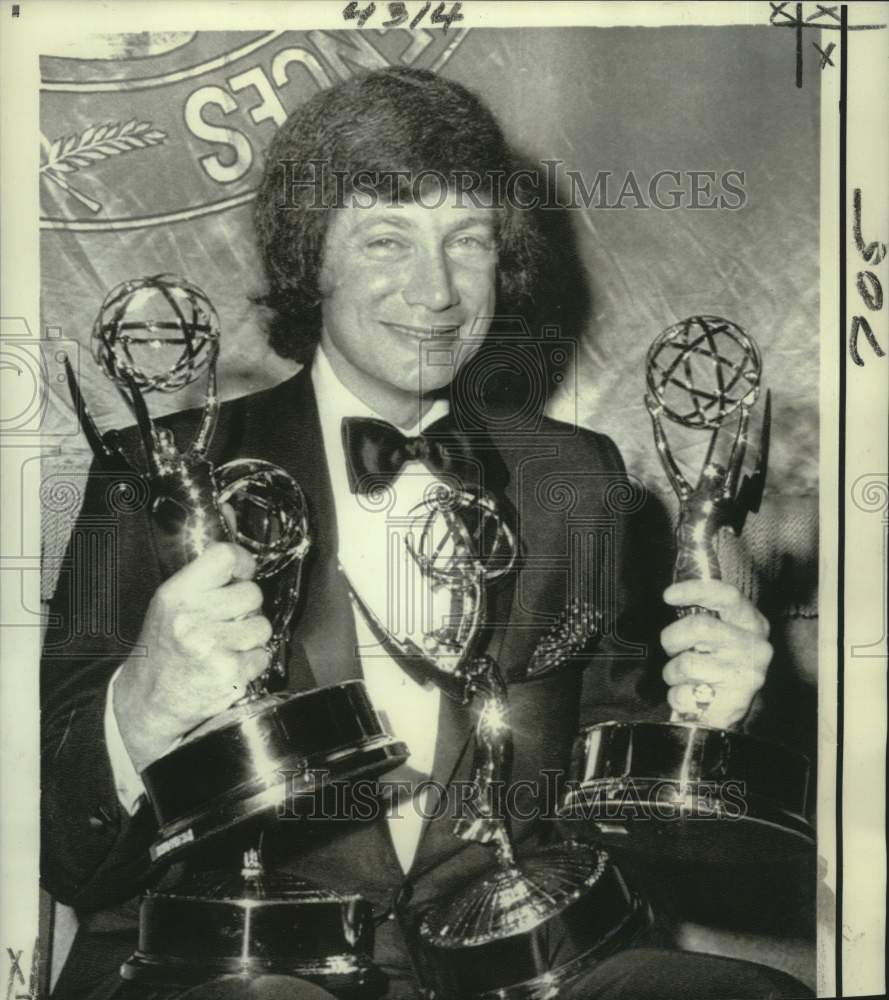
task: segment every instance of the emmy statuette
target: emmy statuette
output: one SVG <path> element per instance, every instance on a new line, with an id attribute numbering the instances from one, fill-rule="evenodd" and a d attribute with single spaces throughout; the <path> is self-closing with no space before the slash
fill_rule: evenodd
<path id="1" fill-rule="evenodd" d="M 427 629 L 420 644 L 406 635 L 393 635 L 353 592 L 353 597 L 377 637 L 405 667 L 439 685 L 448 697 L 476 706 L 473 813 L 456 820 L 454 836 L 492 846 L 496 862 L 487 873 L 457 888 L 455 894 L 423 910 L 408 943 L 425 998 L 438 1000 L 544 1000 L 574 981 L 596 961 L 627 945 L 648 926 L 648 908 L 633 895 L 603 850 L 577 842 L 554 844 L 518 859 L 507 823 L 496 802 L 496 789 L 508 780 L 512 746 L 507 687 L 493 658 L 473 651 L 485 616 L 485 587 L 512 570 L 517 548 L 514 536 L 491 494 L 443 486 L 416 507 L 406 545 L 430 588 L 442 588 L 449 598 L 449 611 Z"/>
<path id="2" fill-rule="evenodd" d="M 719 693 L 707 682 L 694 687 L 695 710 L 673 715 L 670 723 L 605 723 L 586 728 L 575 741 L 570 786 L 559 811 L 570 830 L 580 825 L 593 840 L 657 856 L 698 861 L 734 861 L 777 860 L 810 850 L 816 840 L 805 815 L 809 765 L 801 754 L 740 732 L 706 726 L 707 711 Z M 746 450 L 750 414 L 761 389 L 761 359 L 756 343 L 739 326 L 716 316 L 695 316 L 666 329 L 653 342 L 647 355 L 647 403 L 659 457 L 679 500 L 674 581 L 721 578 L 716 542 L 719 529 L 727 527 L 739 535 L 748 512 L 759 509 L 767 461 L 770 407 L 767 395 L 760 449 L 754 473 L 738 484 Z M 662 423 L 663 417 L 692 430 L 711 432 L 698 483 L 688 482 L 672 454 Z M 717 439 L 736 421 L 726 459 L 717 456 Z M 680 608 L 678 615 L 709 613 L 705 608 Z"/>
<path id="3" fill-rule="evenodd" d="M 286 471 L 264 461 L 240 457 L 214 469 L 207 457 L 219 407 L 215 370 L 219 347 L 219 320 L 203 291 L 180 277 L 160 275 L 123 282 L 106 296 L 92 331 L 93 358 L 125 398 L 136 419 L 145 468 L 135 471 L 123 449 L 121 432 L 98 433 L 69 364 L 68 383 L 82 428 L 100 465 L 110 471 L 140 474 L 147 482 L 152 536 L 164 578 L 176 572 L 217 540 L 235 540 L 254 555 L 266 613 L 272 624 L 269 667 L 229 709 L 188 732 L 175 747 L 143 769 L 141 777 L 160 828 L 150 855 L 155 862 L 198 850 L 201 844 L 251 819 L 317 796 L 329 782 L 381 774 L 406 760 L 408 749 L 385 732 L 360 680 L 296 694 L 268 691 L 271 677 L 283 678 L 286 638 L 299 597 L 303 565 L 310 547 L 309 514 L 302 489 Z M 220 974 L 252 975 L 268 973 L 300 976 L 356 996 L 374 996 L 377 974 L 371 963 L 373 935 L 369 904 L 285 875 L 265 872 L 258 846 L 244 853 L 240 872 L 191 872 L 174 889 L 149 893 L 140 904 L 140 947 L 122 968 L 123 978 L 163 984 L 201 982 Z M 193 382 L 207 370 L 204 410 L 194 440 L 183 450 L 168 427 L 150 419 L 143 393 L 172 393 Z M 224 503 L 233 511 L 235 524 L 230 528 L 221 512 Z"/>

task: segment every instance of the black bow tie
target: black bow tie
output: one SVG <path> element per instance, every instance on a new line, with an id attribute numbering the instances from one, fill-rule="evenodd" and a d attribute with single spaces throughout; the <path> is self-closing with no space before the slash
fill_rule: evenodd
<path id="1" fill-rule="evenodd" d="M 342 439 L 347 462 L 350 491 L 366 494 L 395 480 L 407 462 L 420 461 L 434 474 L 457 477 L 462 483 L 478 483 L 482 480 L 481 461 L 475 454 L 470 442 L 477 444 L 476 437 L 444 427 L 441 420 L 425 433 L 409 438 L 387 422 L 373 418 L 344 418 L 342 422 Z"/>

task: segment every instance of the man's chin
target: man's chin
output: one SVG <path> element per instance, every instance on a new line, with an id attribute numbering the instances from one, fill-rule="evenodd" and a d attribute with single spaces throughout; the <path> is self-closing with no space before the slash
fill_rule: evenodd
<path id="1" fill-rule="evenodd" d="M 418 393 L 422 396 L 439 393 L 451 385 L 456 374 L 456 370 L 452 364 L 425 365 L 420 369 L 415 387 Z"/>

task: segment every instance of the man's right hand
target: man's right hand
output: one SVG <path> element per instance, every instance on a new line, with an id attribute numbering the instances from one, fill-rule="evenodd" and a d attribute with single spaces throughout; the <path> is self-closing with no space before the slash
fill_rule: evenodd
<path id="1" fill-rule="evenodd" d="M 167 751 L 173 742 L 205 720 L 221 712 L 245 693 L 247 684 L 265 671 L 269 658 L 265 646 L 272 632 L 269 620 L 260 614 L 263 594 L 253 579 L 256 560 L 241 546 L 226 541 L 212 545 L 158 588 L 149 606 L 138 642 L 147 654 L 128 658 L 114 683 L 113 708 L 123 742 L 138 772 Z"/>

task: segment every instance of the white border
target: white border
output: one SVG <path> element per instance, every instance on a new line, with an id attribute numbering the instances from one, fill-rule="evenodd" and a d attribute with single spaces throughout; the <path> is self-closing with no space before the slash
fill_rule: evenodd
<path id="1" fill-rule="evenodd" d="M 833 938 L 830 895 L 837 888 L 834 849 L 836 674 L 836 619 L 837 371 L 846 363 L 848 383 L 845 686 L 843 924 L 844 995 L 883 992 L 885 984 L 885 824 L 886 656 L 851 656 L 852 647 L 874 643 L 886 612 L 880 584 L 887 563 L 885 511 L 863 509 L 852 502 L 852 487 L 864 474 L 886 483 L 887 374 L 889 358 L 877 359 L 862 345 L 867 364 L 860 370 L 839 353 L 837 264 L 837 109 L 839 72 L 822 74 L 821 329 L 821 543 L 819 852 L 825 865 L 819 927 L 819 995 L 834 995 Z M 21 17 L 12 23 L 9 0 L 0 3 L 0 84 L 4 130 L 0 159 L 0 243 L 2 316 L 24 317 L 33 336 L 38 330 L 38 51 L 89 30 L 116 31 L 177 29 L 355 27 L 342 21 L 342 3 L 240 2 L 115 3 L 21 0 Z M 3 740 L 0 768 L 3 855 L 0 859 L 0 945 L 22 951 L 21 966 L 27 972 L 37 924 L 37 740 L 36 736 L 38 629 L 6 626 L 0 635 L 0 730 Z M 866 191 L 866 239 L 889 240 L 889 150 L 885 94 L 889 91 L 889 32 L 850 33 L 848 188 L 849 320 L 859 304 L 854 282 L 859 260 L 851 239 L 853 190 L 858 185 Z M 466 27 L 767 23 L 768 3 L 487 3 L 465 0 Z M 36 504 L 16 486 L 32 472 L 41 443 L 37 438 L 3 436 L 0 458 L 5 486 L 0 509 L 0 571 L 3 622 L 20 618 L 20 577 L 32 608 L 39 604 L 39 524 Z M 851 3 L 850 22 L 889 21 L 889 3 Z M 878 338 L 889 351 L 888 306 L 871 318 Z M 874 269 L 889 300 L 889 261 Z M 16 400 L 4 399 L 4 412 L 16 412 Z M 27 405 L 28 386 L 21 384 L 21 406 Z M 4 321 L 3 336 L 19 328 Z M 0 967 L 0 984 L 6 981 L 6 965 Z M 37 487 L 32 475 L 25 490 Z"/>

